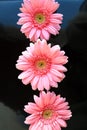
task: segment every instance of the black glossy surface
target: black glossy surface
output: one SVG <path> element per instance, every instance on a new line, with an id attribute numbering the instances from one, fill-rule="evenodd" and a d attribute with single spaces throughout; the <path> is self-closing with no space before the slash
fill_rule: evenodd
<path id="1" fill-rule="evenodd" d="M 81 6 L 79 14 L 73 19 L 71 21 L 68 26 L 68 27 L 63 30 L 61 29 L 60 33 L 57 37 L 52 36 L 50 40 L 51 44 L 60 44 L 63 50 L 67 53 L 65 54 L 69 56 L 69 61 L 67 65 L 65 66 L 68 68 L 68 72 L 66 74 L 66 78 L 59 84 L 59 88 L 57 89 L 51 89 L 57 94 L 61 94 L 64 98 L 65 96 L 67 100 L 70 104 L 73 115 L 71 119 L 67 122 L 69 126 L 64 130 L 87 130 L 87 18 L 86 7 L 82 6 Z M 26 38 L 19 30 L 19 29 L 12 27 L 3 27 L 1 24 L 0 29 L 0 130 L 28 130 L 28 126 L 24 124 L 24 120 L 27 115 L 23 110 L 24 105 L 28 103 L 26 102 L 33 101 L 33 96 L 34 94 L 38 94 L 38 91 L 33 91 L 30 86 L 26 86 L 21 83 L 22 82 L 17 79 L 17 77 L 20 72 L 15 68 L 15 64 L 18 57 L 25 48 L 29 45 L 29 41 Z"/>

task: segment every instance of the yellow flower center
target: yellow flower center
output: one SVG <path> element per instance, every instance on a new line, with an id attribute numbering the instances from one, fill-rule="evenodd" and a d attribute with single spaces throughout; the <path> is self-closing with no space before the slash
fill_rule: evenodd
<path id="1" fill-rule="evenodd" d="M 39 13 L 35 15 L 35 21 L 39 24 L 43 24 L 44 23 L 46 19 L 44 15 L 45 14 Z"/>
<path id="2" fill-rule="evenodd" d="M 45 110 L 42 114 L 42 115 L 44 119 L 48 119 L 52 117 L 53 113 L 53 111 L 49 109 Z"/>
<path id="3" fill-rule="evenodd" d="M 47 64 L 45 60 L 40 60 L 36 62 L 36 66 L 38 70 L 39 68 L 41 70 L 46 68 L 46 64 Z"/>
<path id="4" fill-rule="evenodd" d="M 44 56 L 39 57 L 41 56 L 37 57 L 39 56 L 35 57 L 35 58 L 32 63 L 34 63 L 32 65 L 34 68 L 34 73 L 36 73 L 38 75 L 43 75 L 48 73 L 51 67 L 51 59 Z"/>

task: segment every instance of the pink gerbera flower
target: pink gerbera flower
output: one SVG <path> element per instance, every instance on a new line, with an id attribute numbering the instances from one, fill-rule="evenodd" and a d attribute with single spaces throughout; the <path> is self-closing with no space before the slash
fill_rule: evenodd
<path id="1" fill-rule="evenodd" d="M 50 34 L 51 34 L 55 35 L 59 33 L 61 21 L 62 21 L 62 17 L 63 15 L 59 13 L 54 13 L 59 7 L 59 6 L 58 2 L 55 2 L 55 0 L 24 0 L 22 4 L 22 8 L 21 6 L 20 11 L 22 12 L 17 15 L 21 17 L 20 18 L 17 23 L 17 24 L 22 25 L 21 30 L 21 32 L 25 34 L 27 38 L 28 38 L 32 41 L 36 41 L 38 38 L 43 39 L 49 40 Z"/>
<path id="2" fill-rule="evenodd" d="M 54 45 L 56 46 L 51 47 L 51 44 L 47 44 L 46 40 L 42 40 L 42 42 L 39 38 L 35 43 L 36 44 L 30 43 L 30 47 L 28 47 L 27 46 L 26 51 L 22 52 L 22 54 L 17 61 L 16 68 L 23 71 L 18 77 L 18 78 L 23 80 L 21 81 L 26 85 L 30 83 L 31 83 L 33 91 L 34 89 L 35 91 L 38 87 L 38 90 L 43 90 L 45 88 L 47 90 L 49 90 L 51 85 L 53 87 L 58 87 L 58 86 L 57 82 L 61 82 L 64 78 L 65 77 L 64 72 L 68 71 L 67 70 L 63 65 L 67 63 L 67 56 L 63 55 L 66 53 L 64 51 L 60 51 L 60 49 L 59 45 Z"/>
<path id="3" fill-rule="evenodd" d="M 71 115 L 71 111 L 69 109 L 68 102 L 65 102 L 66 99 L 61 97 L 59 96 L 61 95 L 55 96 L 57 95 L 53 92 L 49 92 L 45 93 L 46 92 L 41 92 L 39 97 L 35 95 L 34 94 L 34 99 L 35 103 L 33 103 L 29 102 L 28 105 L 25 105 L 24 111 L 30 114 L 32 114 L 28 116 L 25 121 L 25 124 L 30 124 L 30 126 L 29 130 L 61 130 L 61 127 L 67 127 L 66 120 L 71 119 L 69 118 L 73 115 Z"/>

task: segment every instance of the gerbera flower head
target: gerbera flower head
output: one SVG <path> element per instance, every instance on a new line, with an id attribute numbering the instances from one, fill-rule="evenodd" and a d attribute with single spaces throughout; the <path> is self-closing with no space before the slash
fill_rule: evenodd
<path id="1" fill-rule="evenodd" d="M 42 91 L 45 87 L 46 90 L 49 90 L 51 86 L 54 87 L 58 87 L 58 86 L 57 82 L 61 82 L 64 78 L 65 77 L 64 72 L 68 71 L 67 70 L 63 65 L 67 63 L 68 61 L 67 59 L 68 57 L 64 55 L 66 53 L 63 51 L 61 51 L 59 45 L 54 45 L 56 46 L 51 47 L 51 44 L 47 44 L 47 42 L 46 40 L 42 40 L 38 39 L 34 44 L 32 43 L 30 43 L 30 46 L 26 48 L 26 51 L 23 51 L 21 57 L 20 55 L 17 61 L 16 68 L 23 71 L 18 77 L 18 78 L 23 80 L 21 81 L 26 85 L 30 83 L 31 83 L 33 91 L 37 89 Z"/>
<path id="2" fill-rule="evenodd" d="M 21 30 L 21 32 L 25 34 L 27 38 L 28 38 L 32 41 L 36 41 L 38 38 L 43 39 L 49 40 L 50 34 L 51 34 L 55 35 L 59 33 L 60 27 L 61 29 L 60 24 L 62 23 L 63 15 L 59 13 L 54 13 L 59 7 L 59 3 L 54 0 L 24 0 L 22 4 L 22 8 L 21 6 L 20 11 L 22 12 L 17 15 L 20 17 L 17 23 L 18 25 L 22 25 Z"/>
<path id="3" fill-rule="evenodd" d="M 33 103 L 29 102 L 28 105 L 25 105 L 24 110 L 26 112 L 30 114 L 25 120 L 25 124 L 30 124 L 30 126 L 29 130 L 61 130 L 61 127 L 67 127 L 66 120 L 69 120 L 72 115 L 70 114 L 72 114 L 70 110 L 69 111 L 69 107 L 68 102 L 64 101 L 67 99 L 60 97 L 60 95 L 57 95 L 53 92 L 48 92 L 46 93 L 43 91 L 41 92 L 39 97 L 35 95 L 34 94 L 34 99 L 35 103 Z"/>

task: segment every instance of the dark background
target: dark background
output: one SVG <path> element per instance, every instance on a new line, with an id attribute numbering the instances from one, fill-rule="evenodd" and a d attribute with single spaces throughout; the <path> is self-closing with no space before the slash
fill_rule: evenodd
<path id="1" fill-rule="evenodd" d="M 56 94 L 60 94 L 67 99 L 71 107 L 72 113 L 73 115 L 71 119 L 67 122 L 69 126 L 65 129 L 68 130 L 87 130 L 87 4 L 86 0 L 85 0 L 81 6 L 80 6 L 78 15 L 77 15 L 72 19 L 71 19 L 66 27 L 67 28 L 61 29 L 60 34 L 56 36 L 52 36 L 49 41 L 50 43 L 51 41 L 52 45 L 56 44 L 59 44 L 63 50 L 65 50 L 66 54 L 69 58 L 69 61 L 66 66 L 68 68 L 68 72 L 66 74 L 66 78 L 59 84 L 59 88 L 57 89 L 51 89 L 51 91 L 55 91 Z M 0 29 L 0 130 L 27 130 L 28 126 L 24 125 L 24 120 L 27 115 L 23 110 L 24 106 L 28 102 L 33 101 L 33 95 L 36 94 L 38 95 L 38 91 L 34 91 L 32 90 L 30 85 L 25 86 L 17 78 L 20 72 L 15 67 L 16 62 L 18 58 L 18 57 L 21 53 L 29 44 L 29 40 L 21 33 L 19 28 L 8 26 L 4 26 L 1 22 Z"/>

